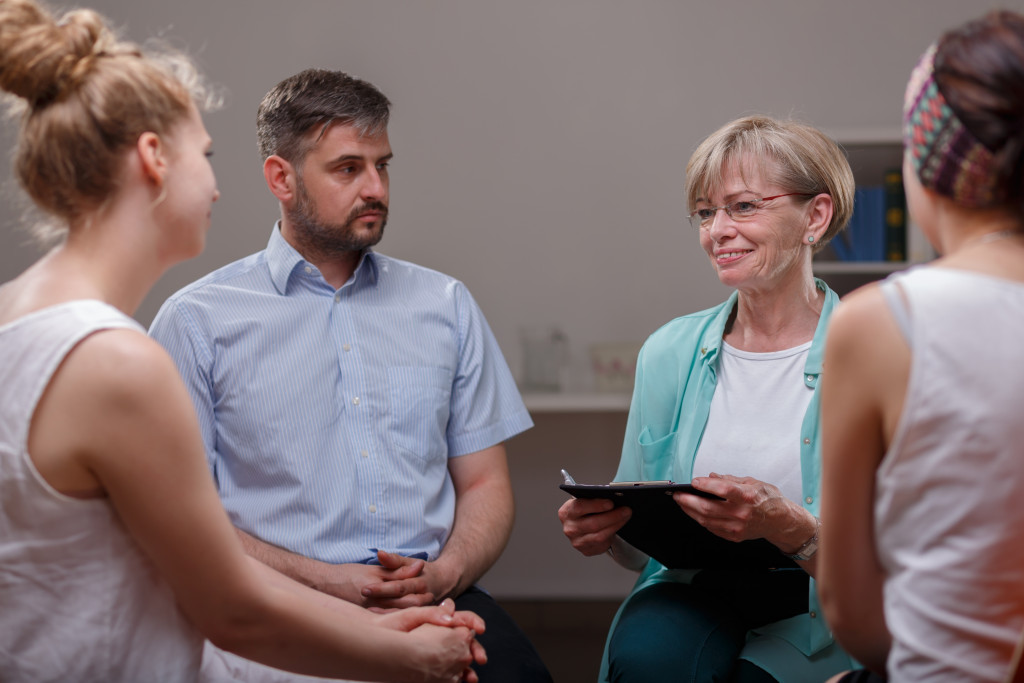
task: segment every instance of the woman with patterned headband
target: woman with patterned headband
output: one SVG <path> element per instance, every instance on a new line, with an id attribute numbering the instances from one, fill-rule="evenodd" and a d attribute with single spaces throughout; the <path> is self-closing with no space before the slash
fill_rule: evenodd
<path id="1" fill-rule="evenodd" d="M 1004 681 L 1007 677 L 1014 648 L 1024 624 L 1024 508 L 1019 499 L 1024 487 L 1024 372 L 1019 343 L 1024 334 L 1024 15 L 996 12 L 949 32 L 926 51 L 908 83 L 904 114 L 905 180 L 909 210 L 942 258 L 851 294 L 832 320 L 825 358 L 829 376 L 822 388 L 823 431 L 822 556 L 819 562 L 820 598 L 838 641 L 870 670 L 846 674 L 844 681 Z"/>

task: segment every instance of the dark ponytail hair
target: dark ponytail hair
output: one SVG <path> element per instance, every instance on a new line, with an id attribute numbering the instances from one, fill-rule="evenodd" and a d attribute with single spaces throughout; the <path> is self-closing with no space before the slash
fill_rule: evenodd
<path id="1" fill-rule="evenodd" d="M 962 123 L 995 157 L 995 172 L 998 177 L 998 186 L 1010 209 L 1020 217 L 1024 217 L 1024 15 L 1004 10 L 992 12 L 980 19 L 968 23 L 945 34 L 939 41 L 934 64 L 935 80 L 944 98 Z"/>

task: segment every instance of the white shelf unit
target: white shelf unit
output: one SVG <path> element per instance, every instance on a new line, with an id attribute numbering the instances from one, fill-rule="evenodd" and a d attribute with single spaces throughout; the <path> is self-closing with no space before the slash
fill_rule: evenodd
<path id="1" fill-rule="evenodd" d="M 814 272 L 821 274 L 858 274 L 862 273 L 884 275 L 906 268 L 910 263 L 903 261 L 898 262 L 880 261 L 846 262 L 819 261 L 814 263 Z"/>
<path id="2" fill-rule="evenodd" d="M 860 128 L 826 131 L 846 150 L 857 185 L 881 185 L 885 170 L 902 166 L 903 149 L 900 129 L 891 128 Z M 911 223 L 907 215 L 906 261 L 863 262 L 815 260 L 813 266 L 815 274 L 823 278 L 835 289 L 842 294 L 869 282 L 883 278 L 889 274 L 934 258 L 934 253 L 924 236 Z"/>
<path id="3" fill-rule="evenodd" d="M 630 394 L 622 393 L 600 393 L 596 392 L 582 393 L 554 392 L 550 393 L 524 393 L 522 397 L 529 413 L 612 412 L 623 412 L 628 411 L 631 399 Z"/>

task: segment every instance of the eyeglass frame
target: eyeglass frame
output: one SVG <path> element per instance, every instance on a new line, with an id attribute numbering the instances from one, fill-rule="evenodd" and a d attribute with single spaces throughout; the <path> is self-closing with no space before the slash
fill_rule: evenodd
<path id="1" fill-rule="evenodd" d="M 733 215 L 731 207 L 739 203 L 752 203 L 757 204 L 749 216 L 739 218 L 739 220 L 743 220 L 752 216 L 761 208 L 760 203 L 767 202 L 772 200 L 789 196 L 804 196 L 809 197 L 818 196 L 814 193 L 792 192 L 773 196 L 757 198 L 736 200 L 725 205 L 714 207 L 707 207 L 696 209 L 689 213 L 687 217 L 692 227 L 702 228 L 705 224 L 713 221 L 719 210 L 725 210 L 728 216 L 734 220 L 738 219 Z M 698 211 L 712 210 L 713 214 L 706 219 L 699 219 Z M 693 219 L 698 218 L 698 224 L 693 227 Z"/>

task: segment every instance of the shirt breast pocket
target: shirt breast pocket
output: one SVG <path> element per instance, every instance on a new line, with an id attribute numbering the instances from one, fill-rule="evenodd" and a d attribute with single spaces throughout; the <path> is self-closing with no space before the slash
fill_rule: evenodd
<path id="1" fill-rule="evenodd" d="M 639 435 L 637 440 L 641 458 L 641 475 L 643 479 L 652 480 L 673 479 L 675 448 L 677 432 L 673 431 L 663 436 L 655 437 L 649 426 L 645 426 Z"/>
<path id="2" fill-rule="evenodd" d="M 388 429 L 389 439 L 401 452 L 426 460 L 447 457 L 447 440 L 446 435 L 450 411 L 450 403 L 453 377 L 451 371 L 444 367 L 405 366 L 388 368 Z"/>

